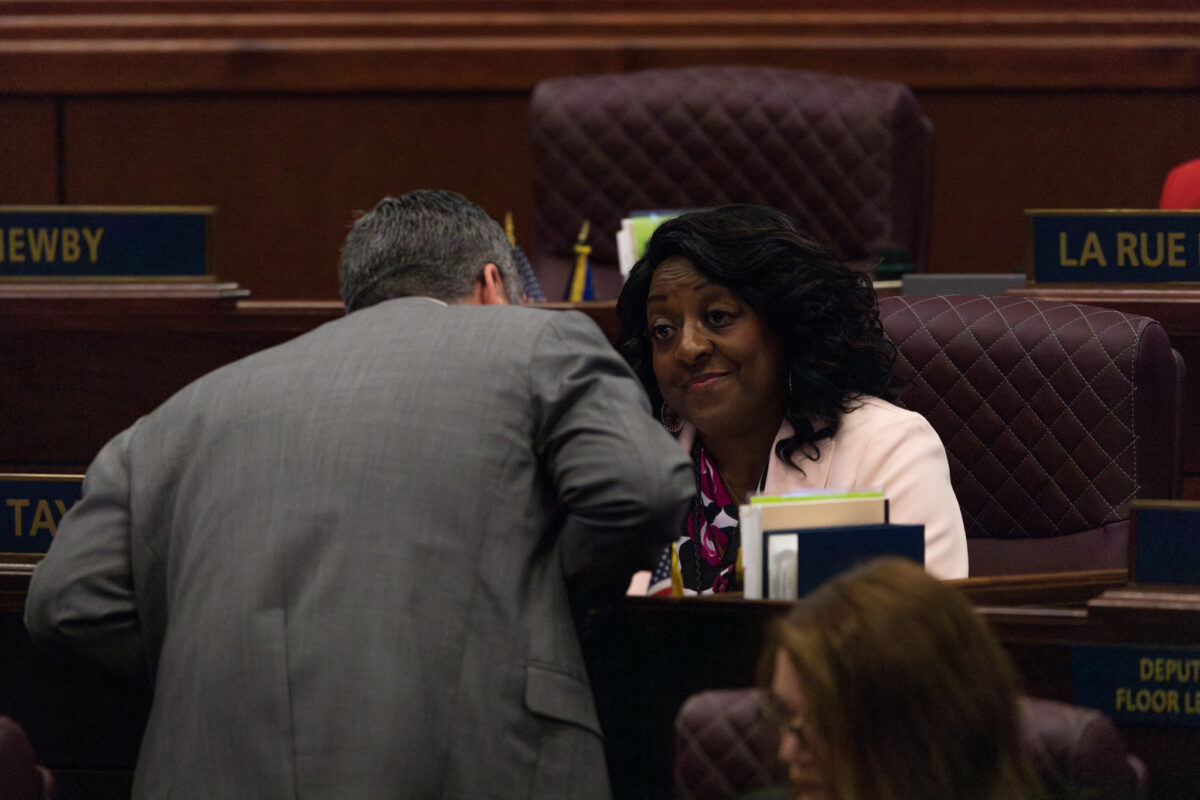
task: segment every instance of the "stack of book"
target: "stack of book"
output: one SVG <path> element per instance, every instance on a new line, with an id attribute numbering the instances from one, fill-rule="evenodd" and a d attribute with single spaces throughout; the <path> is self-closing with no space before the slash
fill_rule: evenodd
<path id="1" fill-rule="evenodd" d="M 675 209 L 671 210 L 650 210 L 630 212 L 630 216 L 621 220 L 621 224 L 616 234 L 616 248 L 619 269 L 622 279 L 626 278 L 637 260 L 644 254 L 646 244 L 656 228 L 663 222 L 681 214 L 684 210 Z"/>
<path id="2" fill-rule="evenodd" d="M 753 495 L 747 504 L 740 506 L 740 519 L 744 596 L 749 599 L 794 599 L 808 592 L 834 575 L 874 556 L 899 555 L 924 564 L 924 525 L 890 524 L 887 499 L 882 488 L 850 491 L 812 491 L 772 495 Z"/>

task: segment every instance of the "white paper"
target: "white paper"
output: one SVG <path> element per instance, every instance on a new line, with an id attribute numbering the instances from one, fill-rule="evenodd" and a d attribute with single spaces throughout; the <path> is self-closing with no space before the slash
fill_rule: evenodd
<path id="1" fill-rule="evenodd" d="M 743 596 L 747 599 L 759 599 L 763 598 L 762 573 L 762 544 L 761 507 L 750 504 L 744 504 L 739 507 L 739 518 L 743 575 Z"/>
<path id="2" fill-rule="evenodd" d="M 630 219 L 622 219 L 621 227 L 616 234 L 616 248 L 619 270 L 623 280 L 627 277 L 637 259 L 634 250 L 634 240 Z"/>

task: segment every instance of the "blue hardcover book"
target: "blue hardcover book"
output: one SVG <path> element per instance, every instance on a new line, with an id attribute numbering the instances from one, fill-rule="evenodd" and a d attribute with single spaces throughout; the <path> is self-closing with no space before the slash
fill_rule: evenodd
<path id="1" fill-rule="evenodd" d="M 837 574 L 878 556 L 891 555 L 909 558 L 924 565 L 924 526 L 884 523 L 768 531 L 763 531 L 763 596 L 772 599 L 792 599 L 804 595 Z"/>

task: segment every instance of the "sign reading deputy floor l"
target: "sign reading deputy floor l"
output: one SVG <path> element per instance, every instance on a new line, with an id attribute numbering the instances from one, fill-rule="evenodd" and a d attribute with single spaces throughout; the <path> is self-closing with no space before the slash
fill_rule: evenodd
<path id="1" fill-rule="evenodd" d="M 1200 651 L 1147 646 L 1105 645 L 1081 645 L 1072 648 L 1071 659 L 1072 702 L 1104 711 L 1118 723 L 1179 726 L 1200 726 Z"/>
<path id="2" fill-rule="evenodd" d="M 1030 210 L 1033 225 L 1034 279 L 1036 283 L 1077 282 L 1151 283 L 1200 281 L 1200 211 L 1080 210 Z"/>
<path id="3" fill-rule="evenodd" d="M 0 278 L 157 278 L 199 277 L 208 274 L 208 228 L 213 209 L 207 207 L 5 206 L 0 206 Z"/>
<path id="4" fill-rule="evenodd" d="M 81 496 L 82 475 L 54 475 L 10 473 L 0 475 L 0 555 L 42 555 L 47 551 L 63 516 Z"/>

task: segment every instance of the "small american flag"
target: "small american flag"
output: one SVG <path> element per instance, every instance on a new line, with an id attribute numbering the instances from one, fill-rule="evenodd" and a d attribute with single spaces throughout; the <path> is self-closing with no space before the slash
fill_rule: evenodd
<path id="1" fill-rule="evenodd" d="M 528 300 L 535 302 L 544 302 L 546 298 L 544 292 L 527 256 L 519 245 L 514 245 L 513 252 L 515 262 L 522 281 L 524 291 Z"/>
<path id="2" fill-rule="evenodd" d="M 695 594 L 694 590 L 684 588 L 682 577 L 680 573 L 677 548 L 680 543 L 688 541 L 686 536 L 676 542 L 664 547 L 657 564 L 652 573 L 646 592 L 647 596 L 681 596 L 691 594 Z"/>

